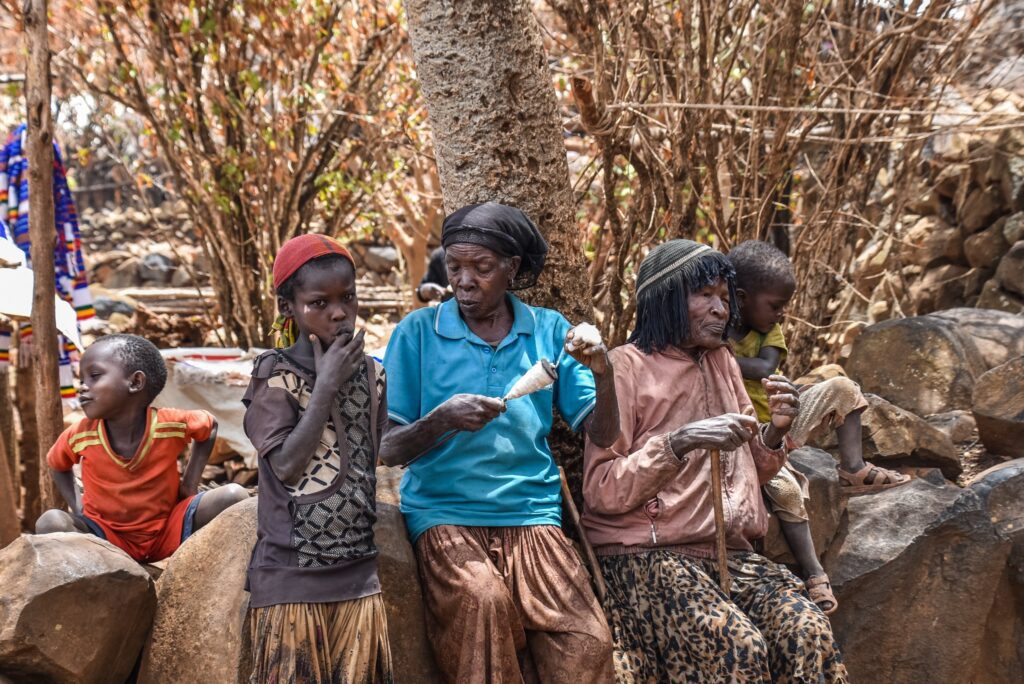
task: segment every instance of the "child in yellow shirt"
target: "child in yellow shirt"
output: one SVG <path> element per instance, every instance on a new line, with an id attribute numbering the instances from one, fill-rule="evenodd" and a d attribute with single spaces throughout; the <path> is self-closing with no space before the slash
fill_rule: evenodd
<path id="1" fill-rule="evenodd" d="M 767 242 L 748 241 L 736 246 L 727 254 L 736 271 L 736 288 L 742 324 L 732 332 L 730 341 L 740 367 L 748 393 L 761 421 L 768 419 L 768 403 L 762 380 L 777 372 L 787 356 L 787 348 L 780 324 L 786 306 L 794 294 L 796 283 L 791 263 L 785 254 Z M 846 494 L 860 494 L 880 491 L 910 481 L 908 476 L 867 463 L 863 459 L 860 415 L 868 405 L 857 384 L 844 375 L 801 388 L 801 409 L 791 428 L 788 439 L 792 448 L 797 448 L 835 429 L 839 446 L 839 478 Z M 807 497 L 807 481 L 803 475 L 788 465 L 763 488 L 773 510 L 778 517 L 783 533 L 805 575 L 809 595 L 827 615 L 838 607 L 828 579 L 815 553 L 804 502 Z"/>

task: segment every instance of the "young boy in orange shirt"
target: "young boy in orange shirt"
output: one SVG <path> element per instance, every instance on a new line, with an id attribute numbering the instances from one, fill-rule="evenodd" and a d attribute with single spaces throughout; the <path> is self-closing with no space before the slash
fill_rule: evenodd
<path id="1" fill-rule="evenodd" d="M 151 407 L 153 401 L 166 384 L 167 370 L 158 349 L 149 340 L 133 335 L 112 335 L 98 339 L 83 355 L 80 365 L 81 380 L 79 398 L 86 417 L 64 431 L 46 456 L 51 475 L 72 513 L 54 508 L 43 513 L 36 523 L 36 533 L 75 532 L 96 534 L 122 549 L 139 562 L 155 562 L 170 556 L 190 534 L 204 525 L 229 506 L 248 497 L 245 489 L 234 483 L 197 495 L 199 481 L 215 442 L 217 422 L 208 412 Z M 179 476 L 177 459 L 183 448 L 195 442 L 183 475 Z M 79 500 L 71 467 L 79 462 L 82 466 L 83 495 Z"/>

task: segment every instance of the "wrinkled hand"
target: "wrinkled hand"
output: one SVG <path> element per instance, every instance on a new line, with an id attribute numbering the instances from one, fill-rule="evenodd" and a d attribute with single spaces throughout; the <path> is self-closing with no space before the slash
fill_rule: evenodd
<path id="1" fill-rule="evenodd" d="M 603 375 L 610 366 L 607 354 L 608 350 L 600 336 L 587 335 L 581 330 L 585 325 L 593 331 L 593 326 L 582 324 L 574 327 L 567 332 L 564 344 L 565 351 L 574 359 L 591 370 L 596 375 Z"/>
<path id="2" fill-rule="evenodd" d="M 682 426 L 673 432 L 670 437 L 671 446 L 678 456 L 687 452 L 700 449 L 706 450 L 715 449 L 723 451 L 731 451 L 750 441 L 758 432 L 758 426 L 756 418 L 747 415 L 731 413 L 709 418 Z"/>
<path id="3" fill-rule="evenodd" d="M 318 337 L 314 335 L 310 335 L 314 356 L 314 365 L 317 376 L 317 383 L 325 383 L 332 391 L 336 392 L 354 375 L 364 355 L 364 344 L 365 330 L 361 330 L 354 335 L 344 332 L 338 335 L 325 351 Z"/>
<path id="4" fill-rule="evenodd" d="M 421 299 L 425 301 L 439 300 L 443 298 L 447 290 L 438 284 L 428 282 L 420 285 L 418 291 Z"/>
<path id="5" fill-rule="evenodd" d="M 441 405 L 448 419 L 448 423 L 451 429 L 476 433 L 505 410 L 505 402 L 498 398 L 472 394 L 457 394 Z"/>
<path id="6" fill-rule="evenodd" d="M 771 417 L 771 422 L 774 427 L 784 433 L 790 429 L 800 409 L 799 394 L 796 388 L 784 375 L 772 375 L 767 378 L 761 380 L 762 384 L 766 391 Z"/>

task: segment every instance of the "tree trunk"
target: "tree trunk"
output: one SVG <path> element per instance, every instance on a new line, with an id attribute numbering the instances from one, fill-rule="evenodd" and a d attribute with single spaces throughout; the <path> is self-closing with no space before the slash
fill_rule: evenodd
<path id="1" fill-rule="evenodd" d="M 549 243 L 547 266 L 538 286 L 524 294 L 531 304 L 558 309 L 574 323 L 590 317 L 591 312 L 581 234 L 575 220 L 575 210 L 555 92 L 535 17 L 528 0 L 497 0 L 489 3 L 472 0 L 407 0 L 406 6 L 415 63 L 430 119 L 445 208 L 448 213 L 468 204 L 493 200 L 519 207 L 536 223 Z"/>
<path id="2" fill-rule="evenodd" d="M 53 187 L 53 141 L 50 103 L 51 91 L 47 17 L 47 0 L 30 0 L 26 3 L 25 29 L 28 57 L 26 73 L 27 127 L 27 150 L 29 190 L 29 227 L 34 285 L 32 314 L 33 340 L 33 389 L 36 394 L 35 408 L 38 433 L 38 473 L 43 509 L 56 506 L 58 501 L 47 470 L 44 466 L 45 451 L 59 438 L 63 425 L 57 356 L 58 338 L 55 322 L 55 276 L 54 253 L 56 242 Z"/>
<path id="3" fill-rule="evenodd" d="M 31 368 L 20 363 L 21 354 L 28 353 L 19 340 L 18 354 L 19 362 L 15 375 L 16 390 L 15 398 L 21 431 L 21 436 L 18 449 L 20 472 L 20 482 L 23 489 L 22 508 L 23 525 L 26 530 L 30 530 L 43 509 L 40 490 L 41 481 L 40 454 L 40 441 L 38 436 L 36 406 L 37 393 Z"/>
<path id="4" fill-rule="evenodd" d="M 555 91 L 535 18 L 529 0 L 407 0 L 406 7 L 415 64 L 428 110 L 445 208 L 448 213 L 473 202 L 496 201 L 520 207 L 539 227 L 549 244 L 546 268 L 537 286 L 522 294 L 532 304 L 558 310 L 574 323 L 592 318 L 586 265 L 581 247 L 584 238 L 575 222 L 575 210 Z M 579 503 L 582 466 L 582 441 L 559 420 L 549 440 L 556 458 L 565 468 L 574 497 Z"/>
<path id="5" fill-rule="evenodd" d="M 17 507 L 14 481 L 7 465 L 8 455 L 4 439 L 0 439 L 0 548 L 2 548 L 18 537 L 20 533 L 20 527 L 18 523 Z"/>

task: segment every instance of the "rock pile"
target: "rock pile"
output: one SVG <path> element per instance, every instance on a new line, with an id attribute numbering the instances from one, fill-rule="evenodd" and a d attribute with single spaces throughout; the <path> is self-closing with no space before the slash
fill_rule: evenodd
<path id="1" fill-rule="evenodd" d="M 958 131 L 937 133 L 926 143 L 921 162 L 911 178 L 895 180 L 882 172 L 875 197 L 868 208 L 868 217 L 886 228 L 866 231 L 854 248 L 856 256 L 846 277 L 853 286 L 830 304 L 837 320 L 853 321 L 843 328 L 822 335 L 822 348 L 840 350 L 840 356 L 846 359 L 852 348 L 852 341 L 864 326 L 904 316 L 922 315 L 957 307 L 993 309 L 1015 314 L 1024 313 L 1024 129 L 992 125 L 993 132 L 967 133 Z M 1020 117 L 1024 111 L 1024 96 L 994 88 L 971 102 L 952 95 L 948 107 L 977 114 L 981 121 L 1004 124 L 1007 116 Z M 892 224 L 882 218 L 896 216 Z"/>

